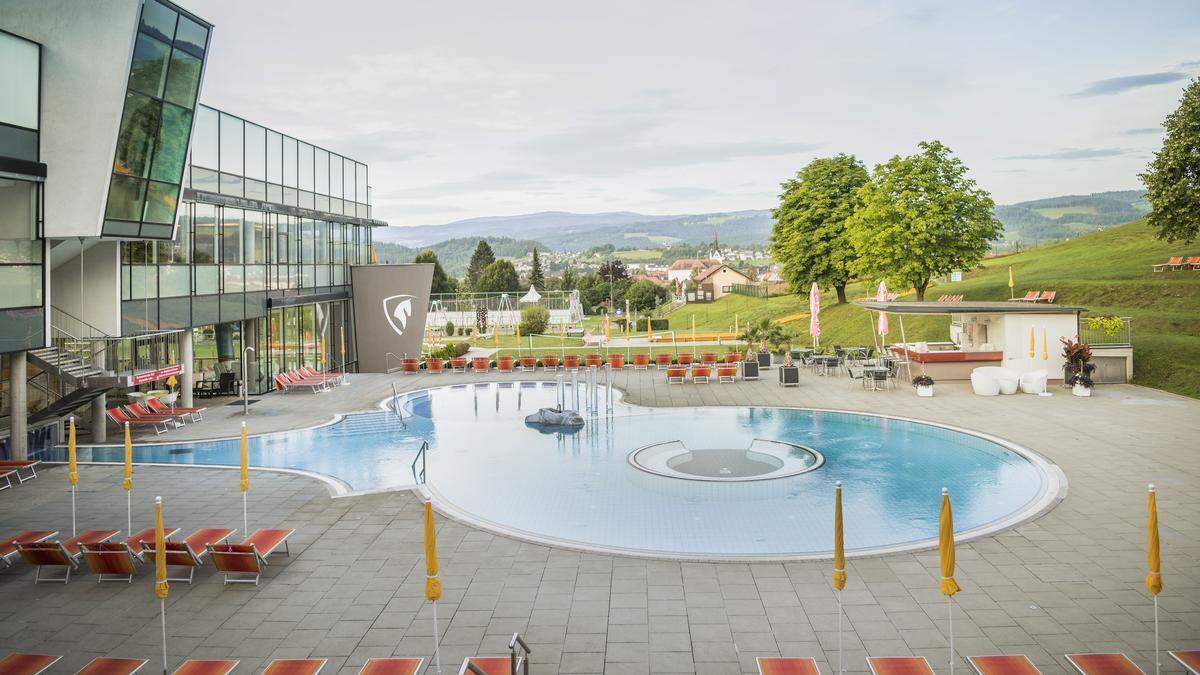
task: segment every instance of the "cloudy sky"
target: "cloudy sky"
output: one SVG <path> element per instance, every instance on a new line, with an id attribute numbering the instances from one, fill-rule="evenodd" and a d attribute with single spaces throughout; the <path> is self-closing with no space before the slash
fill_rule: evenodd
<path id="1" fill-rule="evenodd" d="M 1138 187 L 1137 175 L 1161 140 L 1160 121 L 1174 108 L 1188 79 L 1200 75 L 1200 5 L 1194 0 L 1143 2 L 845 2 L 561 2 L 417 2 L 413 0 L 182 0 L 216 26 L 202 98 L 208 103 L 369 163 L 376 215 L 394 225 L 438 223 L 470 217 L 551 210 L 691 213 L 772 207 L 781 182 L 814 156 L 853 152 L 870 165 L 912 150 L 921 139 L 938 138 L 955 150 L 999 203 L 1063 194 Z"/>

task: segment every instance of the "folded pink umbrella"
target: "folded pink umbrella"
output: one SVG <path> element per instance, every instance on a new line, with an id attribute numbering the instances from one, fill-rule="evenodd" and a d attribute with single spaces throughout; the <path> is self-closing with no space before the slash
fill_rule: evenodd
<path id="1" fill-rule="evenodd" d="M 814 346 L 817 342 L 820 334 L 820 323 L 819 319 L 820 303 L 820 291 L 815 281 L 811 286 L 809 295 L 810 309 L 810 334 L 814 340 Z"/>
<path id="2" fill-rule="evenodd" d="M 880 312 L 878 323 L 878 332 L 882 335 L 886 335 L 889 331 L 888 317 L 886 312 Z M 885 282 L 881 281 L 878 287 L 876 300 L 879 302 L 885 302 L 890 299 Z"/>

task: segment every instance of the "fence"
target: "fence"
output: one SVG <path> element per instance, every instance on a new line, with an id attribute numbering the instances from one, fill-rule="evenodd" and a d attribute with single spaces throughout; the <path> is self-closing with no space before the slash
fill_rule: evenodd
<path id="1" fill-rule="evenodd" d="M 1121 322 L 1121 326 L 1115 330 L 1107 330 L 1100 326 L 1092 327 L 1087 317 L 1081 317 L 1079 323 L 1079 331 L 1080 341 L 1097 346 L 1132 346 L 1131 325 L 1131 317 L 1118 317 Z M 1104 317 L 1091 317 L 1095 319 Z"/>

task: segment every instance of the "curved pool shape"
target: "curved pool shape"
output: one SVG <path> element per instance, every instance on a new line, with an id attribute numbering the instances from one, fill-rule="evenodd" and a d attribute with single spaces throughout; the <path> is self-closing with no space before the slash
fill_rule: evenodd
<path id="1" fill-rule="evenodd" d="M 1010 525 L 1052 505 L 1061 485 L 1058 469 L 1032 454 L 992 439 L 941 426 L 873 415 L 803 409 L 749 407 L 645 408 L 616 401 L 612 415 L 602 415 L 574 433 L 545 432 L 525 426 L 523 416 L 556 403 L 556 386 L 545 381 L 462 385 L 413 392 L 399 397 L 403 423 L 389 410 L 350 415 L 318 428 L 251 437 L 249 452 L 253 466 L 299 469 L 333 476 L 356 492 L 412 486 L 412 465 L 422 441 L 428 440 L 426 487 L 441 510 L 483 527 L 543 542 L 587 549 L 682 558 L 791 558 L 828 555 L 832 547 L 833 492 L 836 481 L 843 481 L 846 548 L 853 553 L 929 545 L 935 537 L 941 487 L 950 488 L 958 534 L 977 534 Z M 825 461 L 812 471 L 775 479 L 752 481 L 698 481 L 649 473 L 630 465 L 629 453 L 652 444 L 677 441 L 690 448 L 749 448 L 759 438 L 814 449 Z M 134 461 L 237 465 L 238 439 L 138 446 Z M 81 461 L 121 461 L 121 446 L 94 446 L 81 450 Z"/>

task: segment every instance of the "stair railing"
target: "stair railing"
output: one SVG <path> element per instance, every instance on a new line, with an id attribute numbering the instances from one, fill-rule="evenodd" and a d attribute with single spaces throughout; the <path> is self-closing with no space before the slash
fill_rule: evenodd
<path id="1" fill-rule="evenodd" d="M 423 441 L 418 451 L 416 456 L 410 466 L 414 479 L 419 484 L 425 484 L 426 480 L 427 459 L 426 458 L 429 446 L 427 441 Z M 418 461 L 422 465 L 418 473 L 417 466 Z"/>
<path id="2" fill-rule="evenodd" d="M 524 675 L 529 675 L 529 657 L 531 654 L 531 650 L 518 633 L 514 633 L 509 643 L 510 655 L 510 672 L 514 675 L 521 673 Z M 519 645 L 521 652 L 519 655 L 517 648 Z"/>

